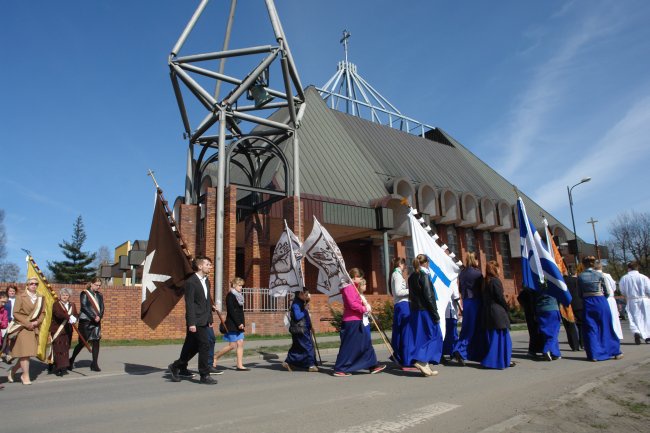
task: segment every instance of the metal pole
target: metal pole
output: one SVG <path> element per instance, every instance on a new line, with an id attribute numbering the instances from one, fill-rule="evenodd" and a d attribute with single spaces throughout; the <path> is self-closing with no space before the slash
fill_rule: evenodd
<path id="1" fill-rule="evenodd" d="M 185 42 L 185 41 L 195 25 L 199 17 L 202 13 L 206 6 L 209 0 L 202 0 L 188 23 L 182 33 L 179 39 L 172 50 L 171 55 L 176 56 Z"/>
<path id="2" fill-rule="evenodd" d="M 185 204 L 192 204 L 193 195 L 194 187 L 194 176 L 193 163 L 194 159 L 193 154 L 193 144 L 190 143 L 188 146 L 187 159 L 186 171 L 185 194 Z"/>
<path id="3" fill-rule="evenodd" d="M 215 263 L 215 279 L 214 283 L 215 291 L 215 301 L 217 306 L 221 306 L 223 278 L 223 250 L 224 204 L 225 182 L 226 156 L 226 146 L 225 142 L 226 126 L 226 112 L 222 110 L 219 115 L 219 130 L 218 161 L 217 209 L 216 212 L 216 240 Z"/>
<path id="4" fill-rule="evenodd" d="M 575 242 L 575 257 L 574 255 L 576 268 L 579 264 L 579 257 L 578 242 L 577 238 L 575 222 L 573 210 L 573 204 L 571 191 L 573 187 L 571 188 L 567 187 L 568 195 L 570 204 L 570 208 L 572 221 L 574 238 Z"/>
<path id="5" fill-rule="evenodd" d="M 231 0 L 231 6 L 228 20 L 226 30 L 222 51 L 226 51 L 228 49 L 232 27 L 237 1 L 238 0 Z M 219 98 L 220 90 L 222 82 L 217 79 L 214 96 L 217 101 Z M 223 74 L 226 58 L 222 58 L 220 62 L 219 71 L 220 74 Z"/>
<path id="6" fill-rule="evenodd" d="M 386 286 L 386 293 L 388 294 L 390 293 L 389 288 L 391 274 L 389 254 L 388 235 L 388 231 L 384 229 L 383 234 L 384 261 L 385 278 Z"/>

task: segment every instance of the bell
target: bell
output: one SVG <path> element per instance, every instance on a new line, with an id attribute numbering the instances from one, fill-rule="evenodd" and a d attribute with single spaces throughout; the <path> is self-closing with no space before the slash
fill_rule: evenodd
<path id="1" fill-rule="evenodd" d="M 269 95 L 264 85 L 260 84 L 254 84 L 250 89 L 250 94 L 256 108 L 260 108 L 274 99 L 273 97 Z"/>

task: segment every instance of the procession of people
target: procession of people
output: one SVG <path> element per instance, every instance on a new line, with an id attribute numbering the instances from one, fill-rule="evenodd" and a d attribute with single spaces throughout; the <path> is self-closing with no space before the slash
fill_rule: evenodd
<path id="1" fill-rule="evenodd" d="M 413 260 L 410 276 L 404 258 L 394 257 L 389 289 L 394 305 L 390 360 L 401 370 L 420 372 L 424 377 L 437 376 L 436 364 L 452 362 L 464 367 L 471 362 L 484 369 L 505 369 L 517 365 L 512 359 L 509 306 L 505 298 L 497 261 L 487 261 L 483 272 L 475 253 L 469 252 L 459 276 L 456 290 L 445 310 L 447 330 L 443 339 L 437 305 L 438 295 L 430 277 L 428 256 L 420 254 Z M 195 272 L 185 283 L 186 337 L 179 358 L 169 365 L 171 382 L 195 376 L 188 368 L 189 361 L 198 353 L 200 384 L 217 384 L 212 375 L 224 373 L 216 368 L 218 360 L 229 351 L 235 350 L 238 371 L 250 371 L 243 363 L 243 346 L 245 330 L 243 279 L 235 278 L 226 297 L 227 317 L 219 328 L 227 345 L 211 358 L 215 340 L 209 338 L 216 306 L 212 299 L 208 276 L 212 268 L 211 259 L 199 256 L 194 260 Z M 572 325 L 579 324 L 572 351 L 584 347 L 587 359 L 595 362 L 622 358 L 620 319 L 607 301 L 614 296 L 616 284 L 592 255 L 583 258 L 583 271 L 576 277 L 566 276 L 570 288 L 580 302 L 580 308 L 571 311 Z M 101 371 L 98 362 L 104 305 L 100 279 L 92 279 L 80 295 L 80 310 L 71 299 L 72 291 L 67 288 L 60 289 L 58 298 L 52 307 L 52 319 L 49 330 L 51 348 L 47 359 L 50 373 L 62 377 L 75 367 L 75 360 L 84 346 L 89 347 L 92 355 L 91 371 Z M 38 278 L 29 278 L 23 291 L 0 292 L 0 325 L 2 329 L 3 360 L 7 363 L 17 360 L 9 369 L 6 381 L 31 385 L 30 359 L 37 355 L 39 326 L 45 314 L 44 298 L 37 293 Z M 379 362 L 371 338 L 372 307 L 364 295 L 366 283 L 362 269 L 353 268 L 347 271 L 351 281 L 341 288 L 343 307 L 340 335 L 341 344 L 331 374 L 336 377 L 346 377 L 365 370 L 372 375 L 384 371 L 388 365 Z M 528 355 L 540 361 L 553 361 L 561 358 L 558 338 L 563 317 L 558 300 L 544 291 L 525 290 L 519 298 L 526 313 L 530 340 Z M 316 338 L 309 312 L 311 296 L 308 290 L 296 291 L 288 315 L 292 344 L 282 365 L 288 371 L 320 372 L 315 349 Z M 637 262 L 629 262 L 627 274 L 619 281 L 620 291 L 626 299 L 629 327 L 637 344 L 650 343 L 650 279 L 639 272 Z M 79 342 L 70 355 L 73 326 L 78 330 Z M 461 319 L 460 334 L 456 330 L 457 319 Z"/>

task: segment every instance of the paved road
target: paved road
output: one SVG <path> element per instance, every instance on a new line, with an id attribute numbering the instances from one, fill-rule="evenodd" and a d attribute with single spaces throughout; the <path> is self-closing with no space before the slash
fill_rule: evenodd
<path id="1" fill-rule="evenodd" d="M 79 358 L 80 367 L 63 379 L 40 373 L 31 387 L 10 383 L 0 392 L 1 430 L 8 433 L 33 432 L 127 432 L 156 433 L 225 431 L 230 432 L 446 432 L 503 431 L 520 421 L 531 408 L 553 404 L 559 398 L 573 398 L 603 376 L 649 361 L 650 345 L 634 346 L 630 336 L 626 335 L 623 360 L 593 363 L 586 361 L 584 352 L 569 352 L 566 343 L 562 344 L 564 359 L 552 362 L 534 361 L 524 357 L 528 334 L 524 331 L 513 332 L 513 355 L 520 365 L 504 371 L 483 370 L 471 367 L 439 366 L 440 375 L 431 379 L 393 369 L 377 375 L 362 373 L 344 379 L 330 376 L 336 350 L 323 351 L 325 366 L 320 373 L 286 372 L 280 366 L 281 359 L 276 355 L 248 358 L 245 364 L 253 369 L 248 372 L 234 371 L 232 360 L 224 361 L 225 374 L 217 377 L 219 384 L 215 386 L 202 385 L 195 381 L 169 382 L 165 367 L 179 354 L 180 346 L 118 347 L 102 349 L 100 361 L 102 373 L 90 373 L 88 356 Z M 380 360 L 388 357 L 384 348 L 376 346 Z M 249 342 L 246 347 L 269 343 Z"/>

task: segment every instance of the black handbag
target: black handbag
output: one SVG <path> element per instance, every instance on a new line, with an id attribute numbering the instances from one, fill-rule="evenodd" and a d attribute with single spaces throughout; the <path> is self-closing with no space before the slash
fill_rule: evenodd
<path id="1" fill-rule="evenodd" d="M 296 321 L 292 318 L 290 322 L 289 329 L 290 334 L 295 335 L 300 335 L 305 334 L 307 330 L 306 320 L 304 317 L 298 321 Z"/>
<path id="2" fill-rule="evenodd" d="M 222 322 L 221 324 L 220 322 L 219 327 L 219 331 L 221 334 L 225 334 L 227 333 L 227 329 Z"/>

